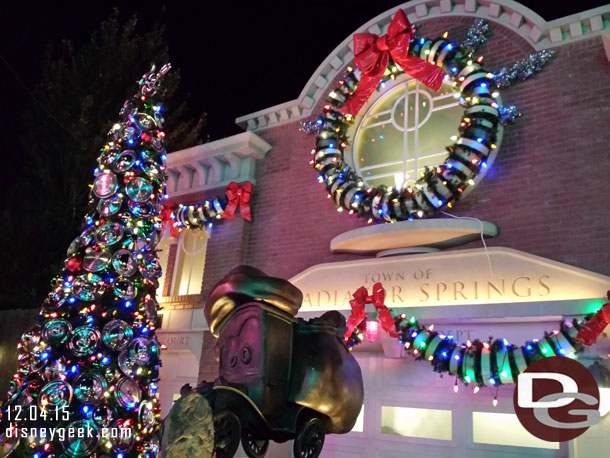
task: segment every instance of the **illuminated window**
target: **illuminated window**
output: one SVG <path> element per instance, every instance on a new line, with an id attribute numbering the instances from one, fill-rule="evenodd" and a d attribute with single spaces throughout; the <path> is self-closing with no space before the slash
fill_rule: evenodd
<path id="1" fill-rule="evenodd" d="M 367 109 L 354 135 L 355 143 L 353 158 L 355 167 L 361 177 L 371 186 L 383 185 L 401 187 L 415 183 L 424 170 L 425 166 L 431 167 L 442 163 L 448 154 L 444 147 L 452 143 L 451 137 L 458 134 L 457 130 L 463 111 L 449 84 L 444 84 L 439 92 L 435 93 L 415 80 L 408 79 L 397 83 L 395 87 L 387 91 Z"/>
<path id="2" fill-rule="evenodd" d="M 388 434 L 419 438 L 443 440 L 452 440 L 452 411 L 446 410 L 382 406 L 381 425 L 381 433 Z"/>
<path id="3" fill-rule="evenodd" d="M 473 412 L 473 441 L 476 443 L 511 446 L 529 447 L 559 450 L 559 443 L 543 441 L 530 434 L 521 424 L 515 414 L 505 413 L 479 412 Z"/>
<path id="4" fill-rule="evenodd" d="M 364 405 L 362 405 L 361 409 L 354 426 L 351 430 L 351 432 L 363 432 L 364 409 Z"/>
<path id="5" fill-rule="evenodd" d="M 180 234 L 177 250 L 177 257 L 173 281 L 172 295 L 179 295 L 200 294 L 202 283 L 208 235 L 205 230 L 196 230 L 191 229 L 183 230 Z"/>
<path id="6" fill-rule="evenodd" d="M 157 254 L 160 265 L 162 269 L 162 276 L 159 281 L 161 286 L 164 284 L 164 278 L 165 278 L 168 265 L 170 245 L 170 237 L 163 237 L 157 246 Z M 161 288 L 157 291 L 161 293 Z"/>

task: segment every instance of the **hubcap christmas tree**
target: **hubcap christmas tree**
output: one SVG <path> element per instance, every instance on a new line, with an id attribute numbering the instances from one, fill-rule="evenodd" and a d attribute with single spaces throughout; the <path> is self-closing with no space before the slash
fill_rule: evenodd
<path id="1" fill-rule="evenodd" d="M 2 421 L 8 428 L 4 438 L 5 451 L 16 446 L 21 435 L 35 457 L 67 456 L 72 458 L 88 456 L 156 457 L 159 447 L 158 436 L 160 409 L 156 385 L 160 366 L 159 345 L 155 337 L 158 304 L 154 298 L 161 270 L 155 251 L 161 234 L 161 202 L 165 193 L 165 152 L 162 109 L 158 101 L 161 91 L 160 80 L 170 68 L 169 63 L 156 72 L 154 66 L 139 82 L 139 90 L 120 110 L 120 120 L 111 129 L 99 156 L 83 231 L 69 246 L 64 268 L 52 282 L 52 290 L 42 306 L 37 325 L 24 333 L 19 344 L 19 368 L 14 376 L 2 412 Z M 50 428 L 64 429 L 65 436 L 51 437 Z M 41 429 L 46 429 L 46 437 L 42 438 Z"/>

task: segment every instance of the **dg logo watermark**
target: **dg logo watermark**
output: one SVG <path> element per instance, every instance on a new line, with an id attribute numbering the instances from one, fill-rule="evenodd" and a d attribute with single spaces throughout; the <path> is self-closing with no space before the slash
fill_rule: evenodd
<path id="1" fill-rule="evenodd" d="M 542 359 L 530 365 L 524 372 L 519 375 L 513 398 L 516 413 L 521 423 L 532 435 L 549 442 L 561 442 L 571 440 L 581 435 L 590 427 L 600 422 L 599 404 L 600 394 L 598 386 L 592 374 L 585 366 L 569 358 L 556 356 Z"/>

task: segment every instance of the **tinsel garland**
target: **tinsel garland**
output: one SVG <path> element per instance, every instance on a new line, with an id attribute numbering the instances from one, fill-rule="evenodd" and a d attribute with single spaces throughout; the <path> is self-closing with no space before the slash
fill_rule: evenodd
<path id="1" fill-rule="evenodd" d="M 317 123 L 317 122 L 312 120 L 308 120 L 306 121 L 301 121 L 300 124 L 299 130 L 307 134 L 318 134 L 321 128 L 321 123 Z"/>
<path id="2" fill-rule="evenodd" d="M 538 72 L 540 72 L 546 64 L 548 64 L 555 54 L 555 50 L 543 50 L 533 54 L 532 54 L 526 59 L 519 60 L 508 67 L 503 67 L 497 72 L 495 72 L 494 77 L 497 87 L 501 89 L 509 87 L 519 80 L 524 81 Z"/>
<path id="3" fill-rule="evenodd" d="M 470 55 L 474 54 L 480 46 L 484 45 L 487 41 L 490 30 L 489 25 L 485 20 L 480 19 L 470 26 L 467 32 L 467 36 L 458 46 L 468 53 Z"/>
<path id="4" fill-rule="evenodd" d="M 515 123 L 516 119 L 522 116 L 522 114 L 516 106 L 512 105 L 507 107 L 499 106 L 498 108 L 500 120 L 501 123 L 506 124 Z"/>

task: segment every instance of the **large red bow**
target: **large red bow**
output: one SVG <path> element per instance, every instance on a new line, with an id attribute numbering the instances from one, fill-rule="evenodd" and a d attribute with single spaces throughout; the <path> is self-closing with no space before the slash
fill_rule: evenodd
<path id="1" fill-rule="evenodd" d="M 405 14 L 402 10 L 398 10 L 389 27 L 386 35 L 380 36 L 368 33 L 354 34 L 354 51 L 355 55 L 354 62 L 361 69 L 363 73 L 356 90 L 341 108 L 342 112 L 356 115 L 378 86 L 388 65 L 390 56 L 406 73 L 436 92 L 441 87 L 445 74 L 441 68 L 421 58 L 408 54 L 410 41 L 413 34 L 413 28 Z"/>
<path id="2" fill-rule="evenodd" d="M 252 221 L 250 207 L 250 203 L 252 192 L 252 183 L 247 182 L 240 188 L 237 183 L 231 181 L 226 190 L 226 195 L 228 199 L 228 203 L 223 214 L 223 218 L 228 219 L 232 219 L 235 215 L 238 205 L 242 216 L 246 221 Z"/>
<path id="3" fill-rule="evenodd" d="M 381 283 L 375 283 L 373 287 L 372 293 L 369 297 L 367 290 L 364 286 L 361 287 L 353 293 L 353 298 L 350 302 L 352 313 L 347 322 L 348 331 L 345 334 L 345 338 L 349 338 L 356 327 L 366 318 L 365 305 L 369 303 L 373 304 L 377 310 L 378 314 L 378 320 L 382 328 L 391 336 L 396 338 L 399 337 L 394 320 L 389 310 L 385 305 L 385 291 Z"/>
<path id="4" fill-rule="evenodd" d="M 162 221 L 163 225 L 163 232 L 168 225 L 170 228 L 170 233 L 172 237 L 178 237 L 179 233 L 178 223 L 175 219 L 174 213 L 176 206 L 174 202 L 170 202 L 163 205 L 159 216 Z"/>
<path id="5" fill-rule="evenodd" d="M 576 337 L 581 343 L 587 346 L 592 346 L 604 330 L 607 325 L 610 324 L 610 303 L 607 303 L 597 312 L 595 316 L 584 325 L 579 331 Z M 608 297 L 610 300 L 610 291 L 608 291 Z"/>

